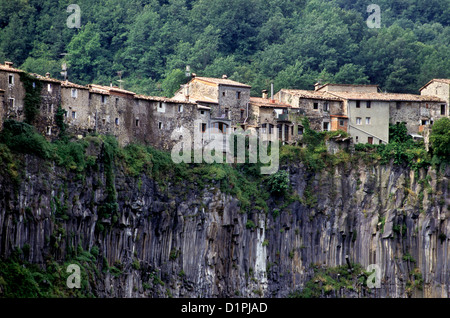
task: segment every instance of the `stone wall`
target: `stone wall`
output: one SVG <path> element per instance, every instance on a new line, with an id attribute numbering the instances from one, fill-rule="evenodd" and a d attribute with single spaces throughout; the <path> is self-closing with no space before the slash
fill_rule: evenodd
<path id="1" fill-rule="evenodd" d="M 450 115 L 449 106 L 450 108 L 450 84 L 437 81 L 432 81 L 428 86 L 421 90 L 421 95 L 430 96 L 435 96 L 440 98 L 446 101 L 447 104 L 446 107 L 445 115 L 448 116 Z"/>
<path id="2" fill-rule="evenodd" d="M 1 120 L 8 119 L 15 119 L 21 121 L 24 119 L 23 114 L 23 110 L 24 104 L 25 90 L 20 80 L 20 73 L 16 72 L 0 71 L 0 86 L 4 91 L 4 108 L 3 112 L 4 116 Z M 9 83 L 9 75 L 13 76 L 14 83 L 11 86 Z M 10 99 L 14 99 L 14 107 L 11 107 Z"/>

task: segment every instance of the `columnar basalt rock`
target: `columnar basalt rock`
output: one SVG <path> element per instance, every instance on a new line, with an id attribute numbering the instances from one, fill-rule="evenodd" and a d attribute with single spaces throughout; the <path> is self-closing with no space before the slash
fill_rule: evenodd
<path id="1" fill-rule="evenodd" d="M 0 174 L 0 256 L 5 259 L 16 249 L 29 245 L 27 261 L 44 266 L 49 255 L 57 261 L 65 260 L 68 251 L 81 245 L 85 251 L 98 246 L 99 252 L 97 260 L 101 278 L 89 284 L 94 295 L 101 297 L 287 297 L 291 291 L 303 288 L 313 274 L 312 265 L 332 267 L 347 264 L 346 258 L 367 268 L 370 264 L 377 264 L 382 272 L 381 288 L 365 294 L 350 290 L 335 291 L 333 295 L 343 297 L 448 297 L 450 293 L 450 256 L 449 167 L 446 171 L 422 170 L 416 173 L 400 166 L 339 166 L 334 171 L 308 172 L 302 164 L 292 164 L 281 168 L 289 170 L 291 185 L 299 199 L 282 209 L 283 200 L 271 198 L 269 212 L 240 213 L 239 202 L 235 197 L 222 193 L 214 182 L 203 189 L 188 186 L 185 182 L 162 184 L 145 174 L 137 178 L 127 176 L 119 166 L 115 170 L 115 185 L 118 197 L 119 215 L 118 220 L 98 219 L 98 207 L 106 197 L 104 166 L 100 163 L 98 171 L 88 172 L 81 180 L 62 169 L 26 155 L 24 179 L 16 189 L 6 174 Z M 423 276 L 423 288 L 408 289 L 414 270 Z M 121 276 L 103 272 L 105 262 L 121 269 Z M 68 206 L 64 218 L 55 214 L 56 200 Z M 113 225 L 103 232 L 96 229 L 97 221 Z M 91 151 L 101 157 L 100 149 Z"/>

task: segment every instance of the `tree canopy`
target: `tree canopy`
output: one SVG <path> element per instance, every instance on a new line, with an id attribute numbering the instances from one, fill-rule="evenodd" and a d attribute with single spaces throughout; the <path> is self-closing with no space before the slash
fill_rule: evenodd
<path id="1" fill-rule="evenodd" d="M 381 28 L 369 28 L 366 22 L 370 14 L 367 10 L 368 2 L 364 0 L 92 0 L 77 0 L 81 10 L 81 28 L 68 28 L 66 21 L 71 13 L 66 11 L 69 2 L 65 0 L 9 0 L 0 7 L 0 61 L 9 60 L 25 70 L 40 73 L 50 72 L 53 77 L 62 79 L 60 65 L 67 61 L 69 80 L 80 83 L 117 84 L 119 70 L 125 88 L 139 93 L 168 96 L 187 79 L 181 76 L 187 65 L 197 74 L 216 77 L 226 73 L 229 78 L 252 85 L 252 95 L 259 96 L 262 89 L 268 89 L 273 81 L 276 90 L 283 88 L 312 89 L 316 81 L 364 84 L 377 84 L 386 92 L 417 93 L 419 88 L 431 78 L 450 78 L 450 0 L 377 0 L 381 13 Z"/>

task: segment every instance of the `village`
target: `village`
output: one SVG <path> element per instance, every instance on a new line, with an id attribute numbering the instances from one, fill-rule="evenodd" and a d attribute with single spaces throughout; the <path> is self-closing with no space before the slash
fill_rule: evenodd
<path id="1" fill-rule="evenodd" d="M 185 132 L 202 134 L 204 141 L 210 140 L 212 133 L 229 136 L 240 127 L 247 132 L 270 136 L 276 132 L 281 144 L 302 145 L 303 118 L 307 118 L 312 129 L 319 131 L 344 131 L 350 136 L 352 143 L 389 144 L 389 124 L 405 123 L 409 134 L 415 138 L 427 140 L 430 128 L 438 118 L 449 116 L 450 92 L 450 79 L 432 79 L 418 90 L 420 94 L 383 93 L 377 85 L 359 85 L 324 83 L 311 83 L 311 90 L 283 89 L 274 94 L 273 86 L 261 92 L 261 97 L 250 97 L 251 86 L 231 80 L 225 75 L 220 78 L 201 77 L 193 73 L 188 83 L 181 86 L 172 98 L 141 95 L 112 85 L 108 86 L 90 84 L 86 86 L 53 78 L 49 75 L 28 74 L 34 81 L 31 87 L 25 86 L 20 77 L 27 73 L 13 67 L 13 62 L 5 62 L 0 68 L 0 127 L 8 119 L 25 121 L 25 96 L 32 93 L 26 90 L 41 89 L 39 111 L 33 125 L 50 140 L 57 138 L 59 130 L 55 117 L 58 107 L 64 109 L 64 119 L 68 132 L 80 139 L 93 132 L 114 135 L 122 146 L 135 142 L 147 144 L 163 150 L 170 150 L 177 141 L 171 139 L 172 132 L 176 131 L 181 135 Z"/>

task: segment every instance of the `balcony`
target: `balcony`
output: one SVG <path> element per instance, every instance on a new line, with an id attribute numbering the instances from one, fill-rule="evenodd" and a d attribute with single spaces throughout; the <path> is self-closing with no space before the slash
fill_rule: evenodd
<path id="1" fill-rule="evenodd" d="M 289 114 L 279 114 L 277 119 L 279 120 L 277 121 L 289 121 Z"/>

